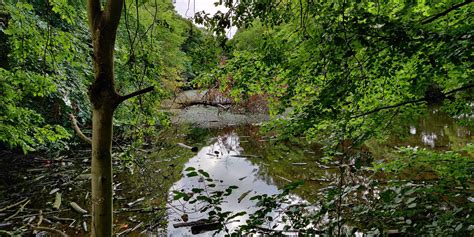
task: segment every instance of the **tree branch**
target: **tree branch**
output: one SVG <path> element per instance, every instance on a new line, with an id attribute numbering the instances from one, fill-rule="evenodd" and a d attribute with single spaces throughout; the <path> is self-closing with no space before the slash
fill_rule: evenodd
<path id="1" fill-rule="evenodd" d="M 382 110 L 390 109 L 400 107 L 409 104 L 414 104 L 423 102 L 428 101 L 427 97 L 424 97 L 420 99 L 407 101 L 403 102 L 393 105 L 381 107 L 372 110 L 358 115 L 352 116 L 351 115 L 351 119 L 362 117 L 370 114 L 378 112 Z M 466 85 L 461 87 L 442 94 L 445 97 L 460 91 L 467 90 L 471 88 L 474 88 L 474 84 L 473 83 L 469 83 Z"/>
<path id="2" fill-rule="evenodd" d="M 453 11 L 468 4 L 472 2 L 472 0 L 467 0 L 461 3 L 457 4 L 456 4 L 447 9 L 446 10 L 428 18 L 422 21 L 422 24 L 428 24 L 446 15 L 452 11 Z"/>
<path id="3" fill-rule="evenodd" d="M 154 87 L 152 86 L 145 88 L 134 92 L 124 96 L 121 96 L 119 99 L 119 103 L 123 102 L 124 101 L 133 97 L 137 96 L 150 92 L 154 90 Z"/>
<path id="4" fill-rule="evenodd" d="M 452 90 L 448 92 L 444 93 L 445 96 L 456 93 L 457 92 L 465 90 L 472 88 L 474 88 L 474 83 L 468 83 L 468 84 L 459 88 Z"/>
<path id="5" fill-rule="evenodd" d="M 87 1 L 87 5 L 88 11 L 87 9 L 88 14 L 88 18 L 90 30 L 92 33 L 96 27 L 97 23 L 97 20 L 100 19 L 99 17 L 101 13 L 101 5 L 100 0 L 89 0 Z"/>
<path id="6" fill-rule="evenodd" d="M 92 140 L 84 134 L 83 133 L 79 127 L 77 123 L 77 121 L 74 115 L 72 114 L 73 113 L 69 114 L 69 118 L 70 117 L 73 128 L 79 137 L 85 142 L 89 144 L 92 144 Z"/>
<path id="7" fill-rule="evenodd" d="M 425 98 L 421 98 L 423 99 L 412 100 L 403 102 L 393 105 L 388 106 L 380 107 L 364 113 L 358 115 L 352 116 L 351 117 L 352 119 L 361 117 L 374 113 L 378 112 L 382 110 L 390 109 L 400 107 L 409 104 L 413 104 L 423 102 L 425 101 Z"/>

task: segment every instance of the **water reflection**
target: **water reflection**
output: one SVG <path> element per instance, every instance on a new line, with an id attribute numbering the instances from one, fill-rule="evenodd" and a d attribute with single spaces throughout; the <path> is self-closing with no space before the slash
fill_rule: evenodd
<path id="1" fill-rule="evenodd" d="M 211 178 L 218 184 L 216 188 L 224 190 L 231 185 L 239 186 L 230 196 L 225 197 L 221 205 L 223 212 L 228 211 L 235 213 L 242 211 L 249 213 L 256 211 L 255 204 L 249 197 L 259 194 L 268 194 L 270 195 L 279 193 L 278 189 L 270 176 L 264 176 L 260 175 L 260 167 L 252 163 L 242 156 L 243 149 L 240 145 L 240 140 L 236 133 L 231 133 L 226 135 L 218 137 L 211 145 L 203 147 L 195 157 L 191 158 L 184 168 L 193 167 L 197 169 L 202 169 L 209 173 Z M 204 204 L 192 204 L 186 203 L 182 200 L 172 201 L 168 204 L 169 213 L 168 236 L 184 236 L 191 235 L 190 228 L 174 228 L 173 224 L 184 222 L 184 218 L 189 222 L 207 218 L 207 214 L 199 212 Z M 183 175 L 184 177 L 173 185 L 172 190 L 190 190 L 193 188 L 210 188 L 205 186 L 205 182 L 200 177 L 187 177 Z M 227 224 L 227 229 L 232 230 L 244 223 L 248 218 L 248 214 L 235 219 L 236 221 Z M 301 198 L 294 195 L 290 197 L 290 203 L 296 203 L 301 202 Z M 209 232 L 196 235 L 199 236 L 210 236 Z M 277 219 L 278 212 L 271 214 Z M 170 200 L 173 200 L 172 195 L 170 191 Z M 219 235 L 224 235 L 224 233 L 220 233 Z"/>
<path id="2" fill-rule="evenodd" d="M 454 120 L 444 113 L 438 111 L 434 111 L 428 115 L 430 116 L 425 116 L 418 119 L 415 124 L 412 124 L 406 127 L 408 131 L 408 137 L 399 139 L 394 139 L 393 143 L 399 145 L 406 145 L 426 147 L 439 150 L 458 149 L 456 148 L 462 147 L 468 143 L 472 142 L 474 138 L 469 128 L 458 125 L 455 120 Z"/>

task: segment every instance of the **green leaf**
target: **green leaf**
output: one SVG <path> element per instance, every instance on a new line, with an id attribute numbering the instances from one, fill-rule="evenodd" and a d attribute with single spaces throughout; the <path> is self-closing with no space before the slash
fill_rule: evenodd
<path id="1" fill-rule="evenodd" d="M 198 172 L 204 176 L 204 177 L 209 178 L 209 174 L 203 170 L 201 169 L 199 169 Z"/>
<path id="2" fill-rule="evenodd" d="M 198 176 L 198 173 L 193 171 L 194 172 L 187 173 L 186 176 L 189 177 L 193 177 Z"/>

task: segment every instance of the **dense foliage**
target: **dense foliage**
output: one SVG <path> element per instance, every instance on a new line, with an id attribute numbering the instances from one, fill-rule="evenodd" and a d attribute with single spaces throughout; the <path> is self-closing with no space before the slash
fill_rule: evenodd
<path id="1" fill-rule="evenodd" d="M 344 230 L 345 225 L 361 228 L 365 233 L 386 234 L 392 229 L 402 233 L 435 234 L 447 235 L 472 233 L 472 206 L 468 194 L 472 187 L 472 143 L 462 147 L 452 147 L 455 151 L 439 152 L 410 148 L 390 149 L 377 157 L 375 168 L 365 168 L 361 165 L 366 159 L 364 144 L 374 138 L 387 138 L 387 135 L 396 133 L 400 125 L 428 113 L 444 111 L 472 130 L 474 83 L 473 78 L 472 1 L 325 1 L 273 1 L 259 0 L 236 2 L 232 0 L 219 1 L 229 8 L 229 12 L 211 16 L 201 12 L 197 19 L 219 33 L 231 25 L 239 25 L 239 31 L 227 44 L 230 49 L 226 63 L 196 80 L 196 84 L 205 87 L 217 86 L 237 100 L 257 94 L 266 95 L 270 101 L 271 112 L 275 118 L 267 128 L 279 131 L 280 139 L 304 135 L 310 140 L 323 144 L 327 160 L 340 164 L 339 184 L 321 192 L 322 199 L 316 204 L 320 209 L 299 220 L 301 231 L 310 223 L 331 235 L 349 234 L 358 229 Z M 372 177 L 370 182 L 354 181 L 354 174 Z M 419 172 L 427 173 L 429 181 L 419 180 Z M 266 216 L 262 214 L 260 221 L 265 221 Z M 305 213 L 301 212 L 295 216 L 303 217 Z"/>
<path id="2" fill-rule="evenodd" d="M 224 0 L 217 2 L 228 7 L 230 11 L 212 16 L 201 13 L 194 18 L 214 30 L 218 37 L 178 16 L 169 0 L 125 0 L 115 43 L 115 86 L 122 95 L 152 85 L 155 89 L 154 93 L 127 101 L 116 110 L 115 124 L 121 138 L 139 146 L 143 145 L 146 135 L 155 132 L 156 127 L 170 124 L 159 108 L 160 101 L 184 88 L 195 85 L 205 88 L 219 88 L 239 102 L 258 95 L 268 100 L 273 121 L 266 128 L 278 131 L 279 138 L 290 140 L 303 135 L 310 141 L 320 143 L 325 153 L 319 162 L 320 167 L 333 166 L 338 172 L 326 189 L 317 189 L 316 203 L 286 207 L 288 196 L 300 183 L 292 183 L 279 194 L 252 196 L 258 209 L 238 232 L 250 233 L 275 220 L 268 214 L 278 208 L 285 209 L 284 227 L 303 233 L 352 234 L 360 230 L 365 233 L 386 234 L 395 228 L 398 233 L 457 235 L 473 234 L 472 210 L 473 146 L 451 147 L 452 151 L 434 151 L 411 147 L 390 147 L 379 154 L 369 147 L 374 138 L 379 139 L 395 133 L 404 121 L 434 111 L 444 111 L 468 128 L 473 129 L 474 106 L 472 1 L 443 0 L 439 1 L 314 1 Z M 73 135 L 68 115 L 75 115 L 88 135 L 91 114 L 88 93 L 92 78 L 92 47 L 84 2 L 69 0 L 0 1 L 0 149 L 20 149 L 25 153 L 44 148 L 60 151 L 67 148 Z M 218 229 L 229 231 L 225 224 L 245 214 L 223 211 L 219 204 L 239 187 L 229 185 L 222 191 L 204 169 L 187 168 L 187 177 L 201 177 L 208 190 L 196 188 L 174 192 L 174 199 L 192 203 L 201 202 L 205 204 L 200 212 L 208 214 L 209 220 L 219 222 Z M 298 178 L 297 170 L 275 165 L 274 175 L 286 174 Z M 239 27 L 237 34 L 226 42 L 221 36 L 231 24 Z M 139 162 L 129 150 L 119 154 L 129 162 Z M 278 153 L 284 146 L 272 145 L 272 153 Z"/>
<path id="3" fill-rule="evenodd" d="M 385 126 L 405 114 L 417 113 L 428 105 L 439 104 L 453 115 L 468 117 L 473 115 L 472 102 L 473 73 L 472 54 L 472 23 L 470 19 L 473 5 L 467 2 L 452 1 L 420 2 L 389 1 L 384 3 L 375 1 L 338 1 L 334 2 L 292 1 L 279 2 L 267 1 L 245 1 L 237 5 L 232 1 L 222 1 L 232 11 L 212 17 L 202 14 L 198 20 L 207 22 L 209 26 L 219 29 L 231 23 L 241 26 L 235 37 L 227 43 L 233 48 L 226 65 L 201 78 L 200 85 L 219 84 L 224 91 L 228 86 L 232 88 L 231 96 L 239 97 L 243 94 L 267 93 L 272 97 L 274 114 L 282 113 L 285 108 L 292 107 L 290 119 L 279 120 L 275 125 L 283 128 L 287 135 L 305 134 L 311 139 L 325 140 L 332 143 L 345 138 L 361 142 L 374 135 L 384 134 Z M 342 128 L 345 132 L 336 134 Z"/>
<path id="4" fill-rule="evenodd" d="M 0 110 L 0 143 L 9 148 L 20 148 L 25 152 L 46 146 L 64 149 L 68 143 L 63 140 L 70 138 L 73 132 L 67 118 L 69 113 L 74 113 L 85 129 L 90 122 L 90 113 L 87 92 L 92 79 L 92 52 L 90 35 L 86 19 L 86 5 L 81 2 L 60 0 L 42 1 L 7 1 L 0 3 L 0 59 L 0 85 L 1 89 Z M 207 47 L 216 43 L 213 36 L 177 15 L 171 1 L 127 1 L 118 34 L 115 57 L 116 63 L 117 86 L 123 94 L 148 86 L 154 86 L 156 92 L 145 97 L 137 103 L 137 99 L 127 103 L 117 111 L 117 128 L 129 140 L 140 142 L 143 135 L 150 132 L 154 125 L 167 125 L 166 117 L 158 111 L 159 101 L 185 85 L 188 80 L 217 64 L 217 47 Z"/>

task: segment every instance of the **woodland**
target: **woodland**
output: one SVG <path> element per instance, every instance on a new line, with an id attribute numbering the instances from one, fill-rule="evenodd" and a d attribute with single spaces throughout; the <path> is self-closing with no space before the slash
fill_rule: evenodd
<path id="1" fill-rule="evenodd" d="M 219 0 L 214 5 L 226 7 L 226 12 L 195 12 L 191 19 L 178 14 L 171 0 L 0 0 L 0 189 L 0 236 L 176 236 L 195 234 L 202 236 L 245 236 L 255 234 L 268 236 L 474 236 L 474 59 L 474 5 L 471 0 L 403 1 Z M 209 161 L 193 162 L 194 158 L 234 161 L 246 167 L 274 191 L 259 194 L 256 180 L 245 187 L 247 170 L 235 167 L 236 182 L 220 180 Z M 217 112 L 217 120 L 244 116 L 263 115 L 262 121 L 231 123 L 208 128 L 192 121 L 209 116 L 208 107 Z M 203 98 L 181 102 L 178 98 L 187 93 L 205 93 Z M 249 202 L 253 208 L 227 209 L 233 199 L 236 205 Z M 185 123 L 175 120 L 179 113 L 192 122 Z M 227 32 L 232 27 L 238 30 L 231 38 Z M 196 117 L 185 114 L 198 108 Z M 193 185 L 176 188 L 180 182 Z M 183 211 L 185 206 L 193 206 L 193 211 Z M 214 143 L 224 147 L 215 150 Z M 177 228 L 189 232 L 174 232 Z"/>

